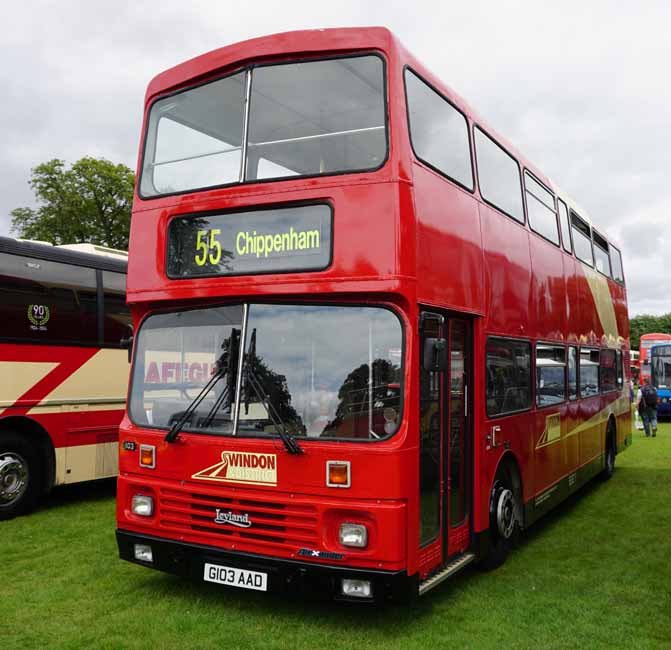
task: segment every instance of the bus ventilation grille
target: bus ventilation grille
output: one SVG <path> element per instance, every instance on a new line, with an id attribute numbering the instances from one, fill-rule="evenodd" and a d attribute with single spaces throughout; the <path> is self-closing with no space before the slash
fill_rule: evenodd
<path id="1" fill-rule="evenodd" d="M 273 495 L 245 499 L 239 490 L 214 492 L 186 490 L 182 491 L 163 488 L 160 492 L 159 513 L 161 529 L 182 532 L 191 531 L 204 539 L 229 548 L 243 548 L 249 545 L 265 547 L 282 547 L 293 549 L 297 546 L 313 545 L 317 543 L 317 511 L 314 505 L 302 503 L 295 499 L 288 503 Z M 245 527 L 216 522 L 217 512 L 248 516 L 249 526 Z"/>

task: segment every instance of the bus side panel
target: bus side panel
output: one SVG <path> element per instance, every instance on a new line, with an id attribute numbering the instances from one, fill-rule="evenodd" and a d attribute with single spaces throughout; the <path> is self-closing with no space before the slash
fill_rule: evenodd
<path id="1" fill-rule="evenodd" d="M 470 193 L 448 182 L 436 173 L 416 163 L 413 167 L 414 194 L 417 218 L 417 262 L 418 298 L 420 302 L 439 304 L 455 310 L 483 312 L 483 268 L 479 217 L 477 204 Z"/>
<path id="2" fill-rule="evenodd" d="M 504 217 L 495 210 L 484 204 L 480 204 L 485 274 L 484 295 L 485 311 L 487 318 L 487 330 L 489 334 L 499 333 L 505 336 L 520 336 L 525 337 L 529 335 L 527 326 L 531 286 L 531 279 L 528 234 L 524 226 L 509 218 Z"/>
<path id="3" fill-rule="evenodd" d="M 541 341 L 546 340 L 556 341 L 562 339 L 566 328 L 566 286 L 562 261 L 563 255 L 556 246 L 536 235 L 529 234 L 529 243 L 532 273 L 532 282 L 529 330 L 529 335 Z"/>

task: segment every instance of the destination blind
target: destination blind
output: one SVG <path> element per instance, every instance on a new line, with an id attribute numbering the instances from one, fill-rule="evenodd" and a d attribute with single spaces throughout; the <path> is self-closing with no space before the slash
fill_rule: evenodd
<path id="1" fill-rule="evenodd" d="M 180 278 L 323 270 L 331 263 L 332 210 L 327 204 L 318 204 L 239 212 L 229 212 L 204 216 L 185 216 L 172 219 L 168 228 L 167 272 L 170 278 Z"/>

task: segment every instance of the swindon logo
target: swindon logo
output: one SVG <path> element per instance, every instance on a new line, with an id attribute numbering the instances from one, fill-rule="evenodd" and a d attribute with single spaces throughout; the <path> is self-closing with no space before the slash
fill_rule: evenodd
<path id="1" fill-rule="evenodd" d="M 191 476 L 194 479 L 218 482 L 237 483 L 257 485 L 268 485 L 277 486 L 276 455 L 247 452 L 223 451 L 220 456 L 222 461 Z"/>
<path id="2" fill-rule="evenodd" d="M 223 511 L 217 507 L 215 515 L 214 522 L 220 524 L 229 524 L 237 527 L 246 528 L 250 527 L 252 523 L 247 513 L 241 514 L 234 513 L 231 511 Z"/>

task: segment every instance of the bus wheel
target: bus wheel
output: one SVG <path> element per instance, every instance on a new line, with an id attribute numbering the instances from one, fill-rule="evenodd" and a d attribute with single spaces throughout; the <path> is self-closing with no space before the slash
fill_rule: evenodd
<path id="1" fill-rule="evenodd" d="M 608 480 L 613 476 L 615 468 L 615 459 L 616 455 L 615 450 L 615 445 L 616 435 L 615 426 L 613 420 L 609 420 L 605 438 L 605 459 L 604 468 L 602 473 L 602 477 L 604 480 Z"/>
<path id="2" fill-rule="evenodd" d="M 514 470 L 510 465 L 499 467 L 495 478 L 490 497 L 490 523 L 488 539 L 480 559 L 480 566 L 486 570 L 493 570 L 504 563 L 509 553 L 519 529 L 519 520 L 520 512 L 519 497 L 515 488 L 516 483 L 512 474 Z"/>
<path id="3" fill-rule="evenodd" d="M 0 432 L 0 520 L 8 519 L 27 512 L 35 506 L 39 495 L 41 472 L 41 466 L 39 452 L 24 438 L 12 432 Z"/>

